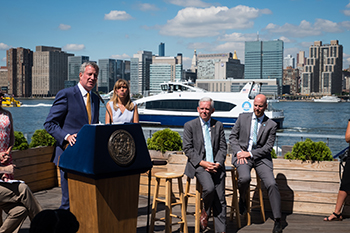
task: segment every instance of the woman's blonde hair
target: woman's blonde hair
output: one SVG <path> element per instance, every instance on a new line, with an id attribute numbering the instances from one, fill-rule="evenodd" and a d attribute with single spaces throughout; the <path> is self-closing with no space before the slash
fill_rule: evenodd
<path id="1" fill-rule="evenodd" d="M 122 86 L 126 86 L 128 94 L 126 96 L 126 101 L 125 108 L 129 110 L 130 111 L 134 109 L 134 105 L 130 98 L 130 90 L 129 85 L 127 81 L 123 79 L 118 79 L 120 80 L 117 80 L 114 86 L 113 91 L 113 95 L 110 101 L 114 102 L 113 103 L 113 107 L 115 111 L 118 109 L 117 103 L 119 102 L 119 98 L 117 94 L 116 95 L 116 90 Z"/>

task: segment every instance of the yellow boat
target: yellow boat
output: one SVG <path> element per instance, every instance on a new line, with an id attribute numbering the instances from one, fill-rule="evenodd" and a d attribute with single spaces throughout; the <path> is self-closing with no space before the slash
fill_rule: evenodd
<path id="1" fill-rule="evenodd" d="M 2 102 L 2 106 L 5 107 L 19 107 L 23 104 L 21 102 L 16 100 L 12 97 L 8 96 L 4 96 Z"/>

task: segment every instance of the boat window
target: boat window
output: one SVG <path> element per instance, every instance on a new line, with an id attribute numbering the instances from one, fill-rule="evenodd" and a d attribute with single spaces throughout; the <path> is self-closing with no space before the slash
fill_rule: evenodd
<path id="1" fill-rule="evenodd" d="M 198 103 L 199 100 L 181 100 L 175 99 L 177 100 L 164 100 L 152 101 L 146 102 L 146 109 L 158 110 L 171 111 L 182 111 L 195 112 L 197 111 Z M 231 103 L 219 101 L 215 101 L 215 111 L 231 111 L 236 105 Z"/>

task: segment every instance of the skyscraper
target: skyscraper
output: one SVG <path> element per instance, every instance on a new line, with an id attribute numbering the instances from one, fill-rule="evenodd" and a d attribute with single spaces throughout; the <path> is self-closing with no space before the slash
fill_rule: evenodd
<path id="1" fill-rule="evenodd" d="M 68 81 L 74 81 L 76 85 L 79 81 L 79 78 L 80 66 L 85 62 L 89 61 L 89 57 L 87 56 L 72 56 L 68 57 Z"/>
<path id="2" fill-rule="evenodd" d="M 209 54 L 199 54 L 197 57 L 197 79 L 222 79 L 233 78 L 238 79 L 243 78 L 244 66 L 243 64 L 240 64 L 240 60 L 238 60 L 236 53 L 233 59 L 233 55 L 230 51 L 229 53 Z"/>
<path id="3" fill-rule="evenodd" d="M 159 46 L 159 56 L 165 56 L 165 43 L 163 43 L 161 42 Z"/>
<path id="4" fill-rule="evenodd" d="M 62 48 L 43 46 L 36 46 L 36 50 L 33 55 L 33 85 L 32 92 L 33 96 L 52 96 L 56 95 L 58 91 L 64 88 L 64 83 L 68 77 L 68 57 L 75 55 L 71 54 L 65 52 L 60 49 Z"/>
<path id="5" fill-rule="evenodd" d="M 97 81 L 98 87 L 98 91 L 103 91 L 101 92 L 107 93 L 113 90 L 114 84 L 116 80 L 117 70 L 117 64 L 115 59 L 99 59 L 98 62 L 99 68 L 98 83 Z"/>
<path id="6" fill-rule="evenodd" d="M 276 79 L 279 87 L 279 94 L 282 90 L 283 64 L 283 58 L 284 44 L 282 40 L 275 40 L 271 41 L 245 41 L 245 64 L 244 79 Z"/>
<path id="7" fill-rule="evenodd" d="M 342 72 L 343 50 L 343 46 L 339 44 L 338 40 L 332 40 L 330 44 L 326 44 L 322 45 L 322 41 L 315 41 L 313 45 L 310 46 L 309 51 L 309 56 L 306 60 L 306 63 L 304 67 L 304 71 L 301 75 L 301 93 L 305 94 L 309 94 L 316 93 L 324 95 L 337 94 L 341 94 L 342 90 Z"/>
<path id="8" fill-rule="evenodd" d="M 156 94 L 160 92 L 161 91 L 160 86 L 161 83 L 171 81 L 178 81 L 182 80 L 183 69 L 182 58 L 182 54 L 179 54 L 175 57 L 165 57 L 153 56 L 152 60 L 152 64 L 150 66 L 150 93 L 148 94 Z"/>
<path id="9" fill-rule="evenodd" d="M 12 48 L 7 51 L 7 60 L 8 76 L 9 88 L 8 93 L 16 96 L 23 97 L 30 97 L 32 94 L 32 80 L 33 52 L 29 49 L 25 49 L 20 47 L 18 48 Z"/>
<path id="10" fill-rule="evenodd" d="M 285 70 L 288 66 L 289 67 L 295 68 L 295 58 L 293 58 L 293 56 L 289 54 L 288 53 L 287 57 L 284 57 L 284 59 L 283 63 L 284 63 L 283 67 Z"/>
<path id="11" fill-rule="evenodd" d="M 150 85 L 150 65 L 152 62 L 152 52 L 148 51 L 138 51 L 138 53 L 133 55 L 133 58 L 130 59 L 130 92 L 133 94 L 141 94 L 145 96 L 147 96 L 149 91 Z"/>

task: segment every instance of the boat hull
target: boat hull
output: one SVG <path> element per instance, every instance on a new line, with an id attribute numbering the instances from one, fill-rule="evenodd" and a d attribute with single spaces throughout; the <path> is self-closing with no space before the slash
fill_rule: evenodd
<path id="1" fill-rule="evenodd" d="M 146 115 L 140 114 L 139 117 L 139 121 L 141 125 L 148 126 L 152 126 L 173 127 L 183 127 L 185 123 L 196 118 L 197 116 L 188 116 L 160 115 L 152 114 Z M 237 120 L 237 117 L 228 117 L 212 116 L 212 118 L 217 120 L 223 123 L 224 128 L 232 128 Z M 283 118 L 278 118 L 274 119 L 271 120 L 273 120 L 277 123 L 278 127 L 279 128 L 283 128 Z"/>

